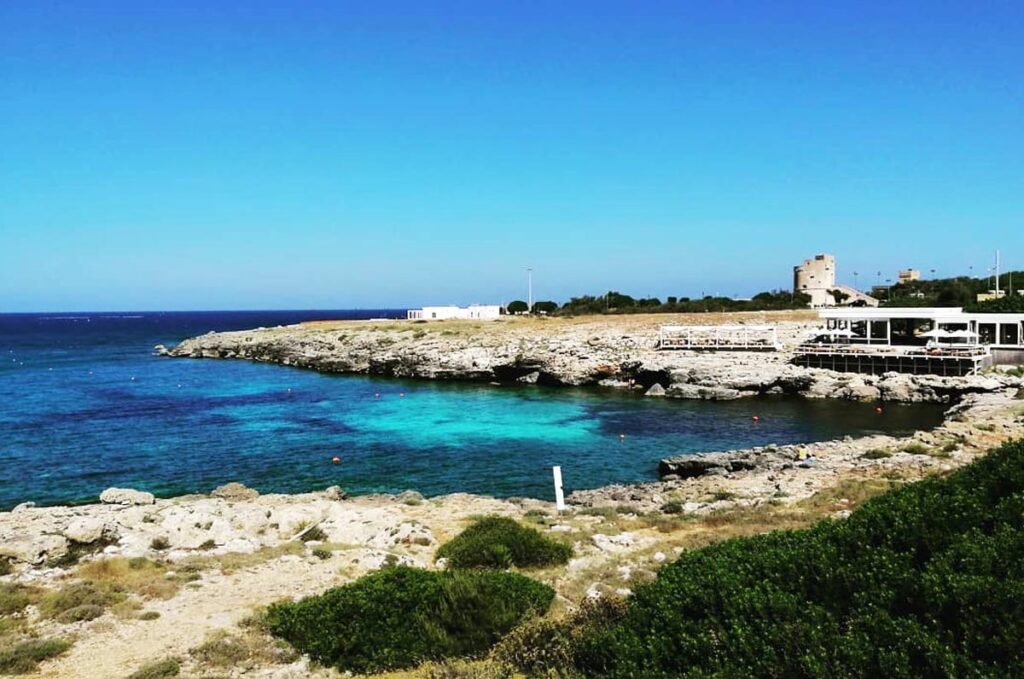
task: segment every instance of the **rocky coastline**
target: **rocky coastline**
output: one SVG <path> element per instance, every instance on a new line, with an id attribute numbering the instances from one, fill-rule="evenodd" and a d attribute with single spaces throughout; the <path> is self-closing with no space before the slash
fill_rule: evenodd
<path id="1" fill-rule="evenodd" d="M 211 333 L 185 340 L 171 348 L 156 346 L 156 353 L 176 358 L 239 359 L 280 364 L 328 373 L 369 375 L 400 378 L 601 387 L 639 390 L 651 397 L 718 400 L 781 394 L 803 397 L 910 403 L 917 402 L 955 403 L 967 394 L 996 392 L 1021 385 L 1021 379 L 1001 373 L 964 377 L 945 377 L 888 373 L 879 376 L 841 373 L 792 365 L 793 349 L 818 321 L 803 313 L 719 314 L 711 322 L 751 323 L 776 322 L 783 350 L 776 352 L 725 352 L 659 351 L 656 347 L 660 323 L 710 321 L 706 318 L 610 317 L 575 319 L 511 319 L 493 322 L 321 322 L 234 332 Z"/>
<path id="2" fill-rule="evenodd" d="M 682 398 L 732 398 L 784 392 L 805 397 L 945 402 L 951 405 L 941 426 L 905 437 L 875 435 L 798 445 L 781 444 L 668 458 L 659 463 L 660 480 L 569 492 L 564 513 L 545 500 L 455 494 L 424 499 L 418 492 L 350 497 L 339 486 L 297 495 L 264 494 L 232 482 L 204 494 L 162 499 L 132 488 L 107 488 L 93 505 L 41 507 L 26 503 L 0 515 L 0 585 L 56 593 L 135 564 L 157 574 L 159 581 L 124 591 L 127 601 L 84 620 L 50 619 L 30 604 L 21 620 L 33 634 L 71 640 L 70 651 L 40 666 L 44 677 L 123 677 L 155 659 L 178 657 L 186 674 L 279 679 L 338 675 L 299 658 L 250 652 L 243 664 L 226 670 L 205 665 L 201 651 L 217 638 L 251 648 L 269 643 L 245 622 L 270 602 L 317 593 L 392 563 L 440 569 L 434 551 L 478 515 L 512 516 L 573 544 L 575 556 L 566 568 L 536 575 L 556 589 L 559 607 L 570 608 L 586 597 L 625 596 L 681 551 L 732 536 L 802 526 L 821 518 L 841 518 L 872 493 L 965 465 L 1001 442 L 1024 435 L 1024 407 L 1020 378 L 999 374 L 957 380 L 919 376 L 858 376 L 807 370 L 788 365 L 785 350 L 776 355 L 702 354 L 655 351 L 650 319 L 620 321 L 532 322 L 505 325 L 325 324 L 203 335 L 164 352 L 174 357 L 239 358 L 334 372 L 404 377 L 605 386 Z M 810 319 L 782 319 L 790 343 L 811 323 Z"/>

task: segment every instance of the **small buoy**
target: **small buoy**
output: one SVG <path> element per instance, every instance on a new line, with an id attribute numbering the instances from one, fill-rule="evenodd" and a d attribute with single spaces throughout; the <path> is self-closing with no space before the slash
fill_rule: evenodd
<path id="1" fill-rule="evenodd" d="M 293 389 L 289 388 L 287 389 L 287 393 L 291 393 Z"/>
<path id="2" fill-rule="evenodd" d="M 755 422 L 759 422 L 761 418 L 757 415 L 753 415 L 751 419 Z"/>
<path id="3" fill-rule="evenodd" d="M 624 440 L 626 437 L 627 436 L 623 433 L 622 432 L 619 436 L 620 441 L 621 440 Z"/>
<path id="4" fill-rule="evenodd" d="M 332 457 L 332 463 L 335 464 L 340 464 L 341 460 L 340 457 L 336 456 Z"/>
<path id="5" fill-rule="evenodd" d="M 177 386 L 178 389 L 182 388 L 182 384 L 179 383 Z"/>
<path id="6" fill-rule="evenodd" d="M 404 398 L 405 397 L 405 393 L 400 393 L 400 398 Z"/>
<path id="7" fill-rule="evenodd" d="M 881 408 L 880 406 L 875 408 L 875 413 L 879 415 L 881 415 L 883 412 L 882 406 Z"/>
<path id="8" fill-rule="evenodd" d="M 131 376 L 131 381 L 135 381 L 135 376 Z"/>
<path id="9" fill-rule="evenodd" d="M 378 399 L 380 398 L 380 393 L 378 392 L 374 394 L 374 397 Z"/>

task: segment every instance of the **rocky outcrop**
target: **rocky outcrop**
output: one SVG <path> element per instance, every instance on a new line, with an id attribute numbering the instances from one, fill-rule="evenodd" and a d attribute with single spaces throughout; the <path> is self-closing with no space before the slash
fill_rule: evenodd
<path id="1" fill-rule="evenodd" d="M 591 385 L 646 391 L 649 395 L 684 399 L 725 400 L 769 394 L 787 394 L 807 397 L 904 402 L 954 402 L 965 394 L 1020 388 L 1021 378 L 1006 376 L 956 378 L 891 373 L 881 376 L 834 372 L 791 365 L 792 351 L 811 322 L 782 321 L 778 324 L 784 351 L 770 353 L 658 351 L 655 346 L 659 321 L 631 322 L 612 316 L 583 323 L 558 320 L 528 323 L 510 321 L 470 324 L 463 323 L 359 322 L 320 323 L 238 332 L 212 333 L 186 340 L 171 349 L 157 347 L 156 352 L 174 357 L 247 359 L 338 373 L 351 373 L 439 380 L 483 380 L 488 382 L 576 386 Z"/>
<path id="2" fill-rule="evenodd" d="M 248 500 L 260 496 L 257 491 L 237 482 L 230 482 L 218 487 L 211 492 L 211 497 L 221 498 L 229 500 Z"/>
<path id="3" fill-rule="evenodd" d="M 155 503 L 155 497 L 152 493 L 131 489 L 125 489 L 112 487 L 105 490 L 99 496 L 100 502 L 105 504 L 128 505 L 150 505 Z"/>

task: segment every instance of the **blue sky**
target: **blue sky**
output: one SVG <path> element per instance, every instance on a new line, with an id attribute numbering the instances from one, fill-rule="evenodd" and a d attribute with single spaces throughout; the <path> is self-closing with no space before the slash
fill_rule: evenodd
<path id="1" fill-rule="evenodd" d="M 792 264 L 821 250 L 834 253 L 847 283 L 857 269 L 862 287 L 909 265 L 946 275 L 986 270 L 999 246 L 1006 266 L 1024 269 L 1024 4 L 1018 2 L 457 2 L 122 2 L 7 0 L 0 4 L 0 311 L 50 310 L 371 307 L 500 301 L 525 296 L 525 267 L 534 266 L 536 296 L 555 299 L 613 288 L 637 295 L 745 294 L 790 285 Z"/>

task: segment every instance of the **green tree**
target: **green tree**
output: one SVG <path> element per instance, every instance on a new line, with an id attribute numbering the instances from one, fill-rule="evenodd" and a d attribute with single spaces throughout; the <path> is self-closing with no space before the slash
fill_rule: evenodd
<path id="1" fill-rule="evenodd" d="M 534 303 L 533 311 L 537 313 L 552 313 L 558 310 L 558 304 L 552 301 L 539 301 Z"/>
<path id="2" fill-rule="evenodd" d="M 529 308 L 526 302 L 521 300 L 514 300 L 507 305 L 507 311 L 511 314 L 517 314 L 529 312 Z"/>

